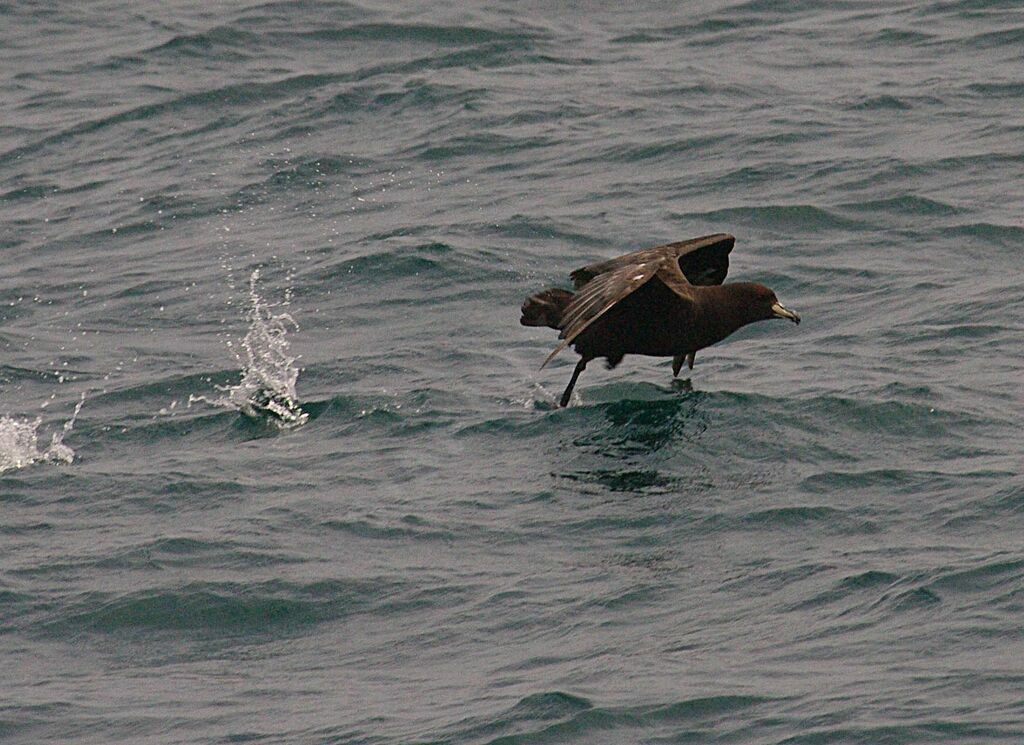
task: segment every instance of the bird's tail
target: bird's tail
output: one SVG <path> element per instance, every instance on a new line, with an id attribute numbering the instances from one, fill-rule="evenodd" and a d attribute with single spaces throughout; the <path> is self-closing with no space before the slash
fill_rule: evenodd
<path id="1" fill-rule="evenodd" d="M 549 327 L 559 329 L 563 312 L 565 308 L 573 298 L 573 293 L 567 290 L 556 288 L 550 288 L 530 295 L 524 302 L 521 308 L 522 314 L 520 323 L 525 326 Z"/>

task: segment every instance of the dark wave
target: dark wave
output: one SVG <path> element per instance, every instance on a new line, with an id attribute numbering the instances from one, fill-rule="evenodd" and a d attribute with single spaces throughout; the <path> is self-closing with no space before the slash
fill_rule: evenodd
<path id="1" fill-rule="evenodd" d="M 343 75 L 300 74 L 269 82 L 240 83 L 178 96 L 170 100 L 129 107 L 116 113 L 76 124 L 27 144 L 0 154 L 0 166 L 7 164 L 50 147 L 65 145 L 83 136 L 92 134 L 124 124 L 139 122 L 170 114 L 179 114 L 194 108 L 237 106 L 266 102 L 280 97 L 294 95 L 304 90 L 316 88 L 335 81 L 346 79 Z"/>
<path id="2" fill-rule="evenodd" d="M 45 625 L 53 632 L 86 631 L 113 633 L 129 630 L 173 630 L 202 629 L 212 633 L 236 633 L 240 631 L 312 624 L 343 617 L 369 607 L 380 588 L 371 583 L 328 581 L 305 585 L 274 581 L 260 584 L 218 584 L 198 583 L 171 590 L 144 590 L 122 595 L 98 595 L 75 603 Z"/>
<path id="3" fill-rule="evenodd" d="M 107 572 L 155 570 L 178 568 L 213 567 L 224 569 L 286 565 L 299 562 L 294 556 L 285 551 L 278 552 L 262 551 L 229 542 L 185 537 L 172 537 L 153 540 L 140 545 L 89 557 L 67 557 L 58 562 L 44 563 L 12 572 L 16 576 L 41 578 L 68 577 L 80 572 L 93 570 Z M 221 495 L 231 491 L 231 485 L 222 481 L 214 485 Z M 243 489 L 235 487 L 234 493 L 242 493 Z"/>
<path id="4" fill-rule="evenodd" d="M 587 741 L 592 737 L 623 736 L 638 736 L 639 732 L 659 732 L 667 728 L 679 728 L 693 733 L 708 732 L 742 712 L 748 716 L 773 700 L 755 696 L 727 695 L 690 698 L 670 703 L 639 706 L 609 707 L 597 705 L 587 699 L 556 691 L 529 695 L 509 709 L 489 720 L 466 722 L 443 732 L 440 736 L 446 741 L 469 741 L 508 745 L 544 741 Z"/>
<path id="5" fill-rule="evenodd" d="M 863 229 L 865 223 L 844 218 L 828 208 L 805 204 L 777 205 L 750 207 L 737 207 L 712 210 L 700 213 L 688 213 L 677 216 L 686 219 L 698 219 L 726 225 L 737 224 L 791 230 L 856 230 Z"/>
<path id="6" fill-rule="evenodd" d="M 846 203 L 839 206 L 845 209 L 857 211 L 872 212 L 878 211 L 892 214 L 929 215 L 940 216 L 962 214 L 965 210 L 957 206 L 933 199 L 912 194 L 906 194 L 900 196 L 883 199 L 862 202 Z"/>
<path id="7" fill-rule="evenodd" d="M 891 27 L 871 32 L 868 38 L 869 43 L 876 45 L 883 49 L 887 49 L 893 46 L 924 45 L 931 42 L 936 38 L 935 34 L 930 33 L 926 30 L 906 28 Z"/>
<path id="8" fill-rule="evenodd" d="M 515 31 L 460 25 L 442 25 L 407 23 L 356 23 L 345 27 L 327 28 L 291 33 L 279 33 L 272 35 L 277 43 L 286 43 L 294 39 L 328 42 L 366 41 L 375 42 L 421 43 L 430 45 L 457 46 L 502 42 L 528 45 L 546 36 L 540 32 L 521 29 Z"/>
<path id="9" fill-rule="evenodd" d="M 15 201 L 26 199 L 37 199 L 56 192 L 60 189 L 56 184 L 34 184 L 10 190 L 0 195 L 0 202 Z"/>
<path id="10" fill-rule="evenodd" d="M 479 225 L 481 229 L 506 239 L 551 240 L 582 246 L 597 247 L 606 247 L 607 241 L 601 237 L 576 231 L 571 224 L 565 223 L 540 215 L 531 215 L 515 213 L 498 222 Z"/>
<path id="11" fill-rule="evenodd" d="M 878 110 L 905 111 L 912 108 L 912 104 L 905 99 L 900 97 L 889 95 L 875 95 L 877 96 L 859 97 L 846 104 L 844 108 L 851 110 Z"/>
<path id="12" fill-rule="evenodd" d="M 404 540 L 441 541 L 450 541 L 458 538 L 458 533 L 448 530 L 437 529 L 425 524 L 413 516 L 407 516 L 397 523 L 385 524 L 364 519 L 336 520 L 329 520 L 322 523 L 323 529 L 359 538 L 385 541 Z"/>
<path id="13" fill-rule="evenodd" d="M 661 140 L 657 142 L 615 144 L 595 150 L 577 163 L 609 162 L 640 163 L 647 161 L 670 161 L 685 153 L 697 152 L 727 143 L 731 140 L 730 135 L 714 134 L 715 135 L 694 136 L 678 139 Z"/>
<path id="14" fill-rule="evenodd" d="M 1019 247 L 1024 241 L 1024 226 L 1018 225 L 995 224 L 984 222 L 957 225 L 946 228 L 944 232 L 950 236 L 971 239 L 978 239 L 983 241 L 1011 247 Z"/>
<path id="15" fill-rule="evenodd" d="M 399 90 L 380 90 L 379 86 L 361 84 L 351 89 L 332 96 L 325 107 L 310 114 L 311 119 L 333 114 L 357 114 L 361 116 L 391 116 L 406 112 L 414 112 L 421 117 L 424 109 L 436 108 L 445 113 L 454 108 L 480 105 L 489 98 L 488 91 L 479 88 L 469 89 L 457 86 L 419 81 L 408 84 Z"/>
<path id="16" fill-rule="evenodd" d="M 243 583 L 221 582 L 197 582 L 175 587 L 147 589 L 124 593 L 91 593 L 60 608 L 28 606 L 29 614 L 44 614 L 39 626 L 46 634 L 59 635 L 84 632 L 114 634 L 131 632 L 196 631 L 215 636 L 295 630 L 364 613 L 392 615 L 450 602 L 462 596 L 463 589 L 456 587 L 433 587 L 413 588 L 392 580 L 382 578 L 373 580 L 334 579 L 303 583 L 275 580 Z"/>
<path id="17" fill-rule="evenodd" d="M 473 134 L 457 136 L 442 144 L 432 144 L 418 145 L 412 148 L 409 154 L 422 160 L 442 162 L 458 158 L 473 157 L 484 155 L 501 155 L 550 148 L 555 144 L 555 140 L 544 136 L 523 137 L 495 134 Z"/>
<path id="18" fill-rule="evenodd" d="M 152 57 L 166 55 L 175 57 L 194 58 L 202 58 L 215 57 L 219 60 L 245 60 L 251 58 L 251 48 L 259 46 L 261 39 L 260 35 L 232 26 L 218 26 L 200 33 L 181 35 L 177 35 L 154 47 L 136 52 L 131 59 L 149 62 Z"/>
<path id="19" fill-rule="evenodd" d="M 942 46 L 983 50 L 1004 48 L 1008 50 L 1019 49 L 1024 42 L 1024 27 L 1017 27 L 968 35 L 937 42 Z"/>
<path id="20" fill-rule="evenodd" d="M 748 28 L 756 28 L 759 24 L 759 20 L 754 18 L 722 17 L 710 17 L 689 24 L 677 25 L 664 28 L 641 29 L 612 39 L 612 43 L 623 44 L 640 44 L 664 41 L 679 38 L 692 39 L 696 37 L 708 43 L 718 40 L 718 35 L 731 31 Z M 705 36 L 711 36 L 712 40 L 704 39 Z"/>

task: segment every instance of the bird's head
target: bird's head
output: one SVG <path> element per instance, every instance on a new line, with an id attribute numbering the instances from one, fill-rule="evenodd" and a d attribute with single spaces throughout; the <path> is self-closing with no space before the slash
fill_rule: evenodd
<path id="1" fill-rule="evenodd" d="M 752 316 L 752 320 L 765 320 L 773 318 L 783 318 L 799 324 L 801 319 L 798 314 L 782 305 L 773 291 L 766 286 L 755 283 L 736 283 L 742 286 L 742 295 L 745 302 L 747 312 Z"/>

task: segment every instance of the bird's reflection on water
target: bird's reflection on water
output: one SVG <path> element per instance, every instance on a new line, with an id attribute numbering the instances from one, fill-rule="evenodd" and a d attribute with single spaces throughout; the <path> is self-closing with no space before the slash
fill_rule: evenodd
<path id="1" fill-rule="evenodd" d="M 686 378 L 682 379 L 678 378 L 674 378 L 671 382 L 672 391 L 683 393 L 691 393 L 695 391 L 691 378 Z"/>
<path id="2" fill-rule="evenodd" d="M 559 474 L 564 478 L 574 481 L 599 484 L 610 491 L 665 492 L 680 488 L 680 477 L 675 473 L 664 472 L 655 467 L 658 462 L 667 458 L 676 460 L 680 450 L 693 447 L 709 428 L 710 420 L 706 411 L 707 395 L 694 390 L 689 380 L 673 381 L 671 395 L 665 396 L 664 388 L 656 388 L 660 395 L 657 399 L 624 399 L 616 395 L 616 400 L 596 405 L 602 416 L 601 424 L 572 441 L 582 460 L 594 462 L 592 467 Z M 642 389 L 652 389 L 656 387 L 644 384 Z"/>
<path id="3" fill-rule="evenodd" d="M 602 405 L 603 413 L 608 426 L 576 442 L 579 446 L 596 448 L 597 452 L 611 456 L 634 455 L 648 455 L 677 442 L 692 442 L 698 440 L 708 428 L 709 420 L 704 408 L 707 395 L 693 390 L 688 382 L 679 384 L 682 390 L 672 396 L 650 400 L 618 400 Z"/>

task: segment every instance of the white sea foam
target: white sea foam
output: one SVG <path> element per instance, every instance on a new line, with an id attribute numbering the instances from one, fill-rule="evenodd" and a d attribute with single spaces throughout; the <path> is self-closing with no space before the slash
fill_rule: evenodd
<path id="1" fill-rule="evenodd" d="M 291 355 L 287 335 L 289 328 L 297 331 L 298 325 L 288 312 L 273 313 L 276 307 L 288 304 L 290 298 L 287 292 L 283 302 L 272 304 L 265 301 L 257 290 L 261 270 L 257 269 L 251 273 L 249 284 L 249 307 L 246 314 L 248 328 L 239 352 L 235 345 L 229 343 L 241 368 L 241 379 L 237 385 L 216 386 L 225 395 L 214 398 L 194 395 L 189 397 L 189 403 L 200 402 L 215 406 L 234 409 L 249 417 L 267 420 L 286 427 L 299 426 L 308 420 L 308 414 L 301 409 L 296 392 L 296 385 L 300 369 L 297 365 L 297 359 Z"/>
<path id="2" fill-rule="evenodd" d="M 75 456 L 74 450 L 62 441 L 71 431 L 85 400 L 84 394 L 77 404 L 70 419 L 64 423 L 61 429 L 52 434 L 50 444 L 44 450 L 39 448 L 39 428 L 42 423 L 42 418 L 22 419 L 7 416 L 0 417 L 0 473 L 20 469 L 39 462 L 63 463 L 70 464 Z"/>

